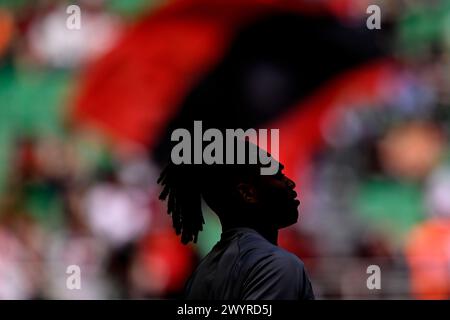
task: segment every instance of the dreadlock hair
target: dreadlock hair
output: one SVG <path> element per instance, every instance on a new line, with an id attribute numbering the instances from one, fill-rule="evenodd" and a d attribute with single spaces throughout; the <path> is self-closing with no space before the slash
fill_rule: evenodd
<path id="1" fill-rule="evenodd" d="M 159 199 L 163 201 L 167 200 L 167 213 L 171 215 L 173 226 L 177 235 L 181 235 L 181 243 L 186 244 L 192 241 L 196 244 L 198 237 L 198 233 L 203 230 L 204 220 L 202 210 L 202 197 L 211 208 L 221 218 L 220 212 L 215 210 L 217 208 L 230 206 L 231 188 L 237 181 L 248 180 L 260 174 L 261 164 L 213 164 L 209 165 L 203 164 L 174 164 L 170 161 L 163 170 L 157 182 L 163 187 Z M 227 198 L 223 198 L 226 194 Z"/>
<path id="2" fill-rule="evenodd" d="M 201 209 L 201 193 L 199 188 L 198 181 L 195 176 L 195 166 L 183 164 L 177 166 L 170 162 L 162 172 L 157 183 L 162 185 L 163 189 L 159 197 L 160 200 L 167 200 L 167 212 L 172 218 L 174 228 L 177 235 L 181 235 L 181 241 L 184 245 L 191 241 L 197 242 L 198 233 L 203 230 L 204 219 Z"/>

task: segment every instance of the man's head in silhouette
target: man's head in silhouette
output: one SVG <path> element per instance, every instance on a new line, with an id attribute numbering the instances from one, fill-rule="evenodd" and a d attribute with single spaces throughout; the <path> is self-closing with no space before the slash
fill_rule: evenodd
<path id="1" fill-rule="evenodd" d="M 173 225 L 177 233 L 181 235 L 181 242 L 186 243 L 192 241 L 196 242 L 198 234 L 204 222 L 201 207 L 201 198 L 218 215 L 224 231 L 236 227 L 245 227 L 254 229 L 260 233 L 272 242 L 276 242 L 278 229 L 294 224 L 298 218 L 298 204 L 297 195 L 294 189 L 295 183 L 282 173 L 284 167 L 280 163 L 278 172 L 274 175 L 261 175 L 261 164 L 249 164 L 179 165 L 169 164 L 162 173 L 158 182 L 164 187 L 160 196 L 162 200 L 168 199 L 168 213 L 172 215 Z"/>

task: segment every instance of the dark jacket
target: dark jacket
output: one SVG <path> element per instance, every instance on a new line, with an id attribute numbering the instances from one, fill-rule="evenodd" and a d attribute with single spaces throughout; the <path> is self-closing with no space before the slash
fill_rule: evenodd
<path id="1" fill-rule="evenodd" d="M 309 300 L 314 299 L 314 293 L 303 263 L 298 257 L 271 243 L 253 229 L 245 228 L 235 228 L 222 233 L 221 239 L 201 262 L 188 281 L 186 287 L 186 299 L 205 300 Z"/>

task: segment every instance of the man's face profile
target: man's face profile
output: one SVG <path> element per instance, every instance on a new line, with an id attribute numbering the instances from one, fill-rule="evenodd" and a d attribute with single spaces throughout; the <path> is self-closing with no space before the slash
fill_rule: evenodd
<path id="1" fill-rule="evenodd" d="M 296 184 L 282 172 L 284 168 L 280 163 L 278 172 L 274 175 L 258 175 L 250 182 L 238 184 L 238 190 L 244 201 L 255 208 L 259 219 L 263 222 L 270 223 L 278 228 L 283 228 L 296 223 L 298 219 L 298 207 L 300 203 L 297 199 L 297 194 L 294 190 Z"/>

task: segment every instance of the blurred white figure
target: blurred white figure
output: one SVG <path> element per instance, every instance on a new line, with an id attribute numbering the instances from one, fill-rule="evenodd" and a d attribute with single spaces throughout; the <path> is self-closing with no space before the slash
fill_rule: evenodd
<path id="1" fill-rule="evenodd" d="M 38 229 L 33 225 L 20 217 L 14 217 L 15 231 L 7 226 L 0 226 L 0 299 L 32 299 L 38 297 L 40 288 L 42 284 L 41 263 L 40 255 L 42 248 L 42 235 Z"/>
<path id="2" fill-rule="evenodd" d="M 155 169 L 150 165 L 148 159 L 144 156 L 135 156 L 122 161 L 120 167 L 109 180 L 98 183 L 89 189 L 85 198 L 85 211 L 87 215 L 87 222 L 94 235 L 104 240 L 115 249 L 117 249 L 130 243 L 144 235 L 149 229 L 151 222 L 151 213 L 150 202 L 152 190 L 155 186 L 156 177 Z"/>
<path id="3" fill-rule="evenodd" d="M 427 185 L 426 199 L 427 211 L 428 215 L 433 218 L 450 218 L 450 168 L 439 168 L 433 172 L 431 176 L 428 178 Z"/>
<path id="4" fill-rule="evenodd" d="M 39 18 L 32 22 L 30 31 L 28 35 L 30 45 L 32 53 L 36 58 L 45 64 L 59 68 L 71 68 L 80 66 L 86 64 L 111 48 L 118 36 L 121 26 L 119 18 L 101 10 L 94 10 L 90 7 L 81 3 L 80 7 L 81 11 L 81 28 L 72 30 L 67 27 L 66 22 L 70 15 L 66 12 L 67 6 L 59 6 L 44 16 Z"/>
<path id="5" fill-rule="evenodd" d="M 86 199 L 86 210 L 88 223 L 93 233 L 98 237 L 114 248 L 119 248 L 129 243 L 143 235 L 148 229 L 150 218 L 147 193 L 135 188 L 127 187 L 117 183 L 109 182 L 103 182 L 92 187 L 88 192 Z"/>
<path id="6" fill-rule="evenodd" d="M 0 299 L 27 299 L 31 298 L 31 291 L 27 282 L 27 278 L 25 270 L 21 266 L 20 261 L 24 254 L 24 249 L 13 234 L 4 229 L 0 229 Z"/>

